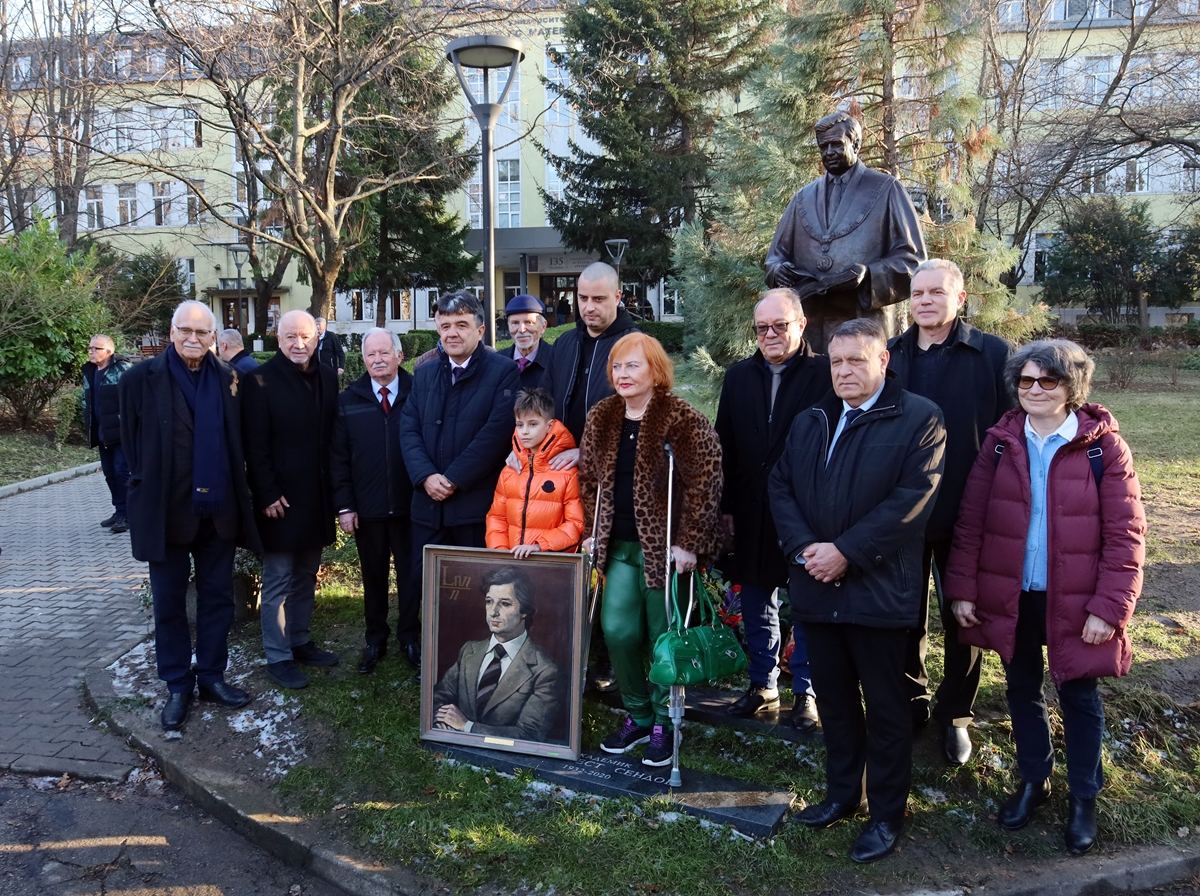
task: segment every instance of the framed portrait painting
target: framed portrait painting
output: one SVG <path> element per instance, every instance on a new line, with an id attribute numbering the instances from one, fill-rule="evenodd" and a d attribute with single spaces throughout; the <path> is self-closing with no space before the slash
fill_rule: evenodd
<path id="1" fill-rule="evenodd" d="M 581 693 L 586 647 L 583 643 L 584 615 L 584 555 L 541 553 L 516 561 L 507 551 L 427 545 L 424 549 L 421 739 L 566 759 L 578 758 L 581 747 Z"/>

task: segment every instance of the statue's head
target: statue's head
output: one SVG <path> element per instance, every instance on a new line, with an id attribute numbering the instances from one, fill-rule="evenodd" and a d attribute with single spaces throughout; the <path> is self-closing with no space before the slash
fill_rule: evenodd
<path id="1" fill-rule="evenodd" d="M 819 120 L 814 129 L 823 164 L 827 171 L 835 176 L 845 173 L 857 163 L 862 141 L 862 128 L 859 122 L 845 111 L 833 113 Z"/>

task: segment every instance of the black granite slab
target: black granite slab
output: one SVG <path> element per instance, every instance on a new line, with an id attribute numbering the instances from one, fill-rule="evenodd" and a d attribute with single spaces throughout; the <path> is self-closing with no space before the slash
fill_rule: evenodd
<path id="1" fill-rule="evenodd" d="M 425 743 L 427 748 L 472 765 L 512 773 L 519 769 L 531 769 L 540 780 L 600 796 L 641 798 L 665 795 L 687 813 L 733 827 L 746 834 L 758 837 L 769 837 L 775 833 L 792 801 L 792 795 L 745 782 L 681 768 L 682 787 L 669 788 L 670 767 L 646 767 L 638 760 L 610 754 L 585 752 L 575 761 L 517 754 L 466 746 Z"/>

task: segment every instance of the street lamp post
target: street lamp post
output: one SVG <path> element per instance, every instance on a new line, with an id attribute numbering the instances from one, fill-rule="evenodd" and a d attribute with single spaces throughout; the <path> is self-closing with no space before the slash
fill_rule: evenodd
<path id="1" fill-rule="evenodd" d="M 242 328 L 243 285 L 242 276 L 242 268 L 249 255 L 249 247 L 241 244 L 230 246 L 229 249 L 233 256 L 238 278 L 238 293 L 234 319 L 236 329 L 240 332 Z"/>
<path id="2" fill-rule="evenodd" d="M 452 41 L 446 47 L 446 59 L 453 64 L 456 75 L 480 127 L 482 148 L 482 219 L 484 234 L 484 298 L 486 321 L 485 342 L 494 347 L 496 318 L 494 224 L 493 206 L 494 192 L 494 128 L 511 88 L 516 67 L 524 57 L 523 44 L 516 38 L 490 34 L 466 36 Z M 489 70 L 509 68 L 509 75 L 495 103 L 489 103 Z M 483 96 L 477 99 L 472 92 L 463 71 L 464 68 L 482 70 Z"/>
<path id="3" fill-rule="evenodd" d="M 620 273 L 621 264 L 629 244 L 629 240 L 624 238 L 617 238 L 605 240 L 605 247 L 608 254 L 615 266 L 618 280 L 618 296 L 623 295 L 623 290 Z"/>

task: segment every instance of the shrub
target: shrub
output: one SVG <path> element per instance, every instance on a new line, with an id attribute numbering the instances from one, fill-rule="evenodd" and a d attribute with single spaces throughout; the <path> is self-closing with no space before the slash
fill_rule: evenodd
<path id="1" fill-rule="evenodd" d="M 683 352 L 684 346 L 684 322 L 670 321 L 639 321 L 636 326 L 643 332 L 657 339 L 669 354 L 679 354 Z"/>
<path id="2" fill-rule="evenodd" d="M 430 330 L 412 330 L 399 336 L 406 361 L 413 361 L 422 354 L 434 348 L 438 342 L 438 335 L 436 331 Z"/>
<path id="3" fill-rule="evenodd" d="M 366 371 L 366 367 L 360 350 L 346 351 L 343 373 L 340 378 L 340 382 L 343 388 L 347 385 L 359 379 Z"/>
<path id="4" fill-rule="evenodd" d="M 264 351 L 262 352 L 252 352 L 252 356 L 261 364 L 265 363 L 275 356 L 275 351 Z"/>
<path id="5" fill-rule="evenodd" d="M 63 391 L 58 397 L 56 409 L 55 442 L 60 445 L 68 443 L 86 443 L 86 433 L 84 427 L 82 402 L 83 388 L 74 388 Z"/>
<path id="6" fill-rule="evenodd" d="M 1095 350 L 1103 348 L 1115 348 L 1132 341 L 1137 336 L 1135 332 L 1138 328 L 1133 325 L 1098 321 L 1080 321 L 1075 328 L 1076 335 L 1075 340 L 1083 347 L 1089 350 Z"/>
<path id="7" fill-rule="evenodd" d="M 1110 384 L 1120 390 L 1126 390 L 1132 386 L 1140 373 L 1141 365 L 1137 353 L 1129 346 L 1125 346 L 1112 353 L 1108 358 L 1106 365 Z"/>

